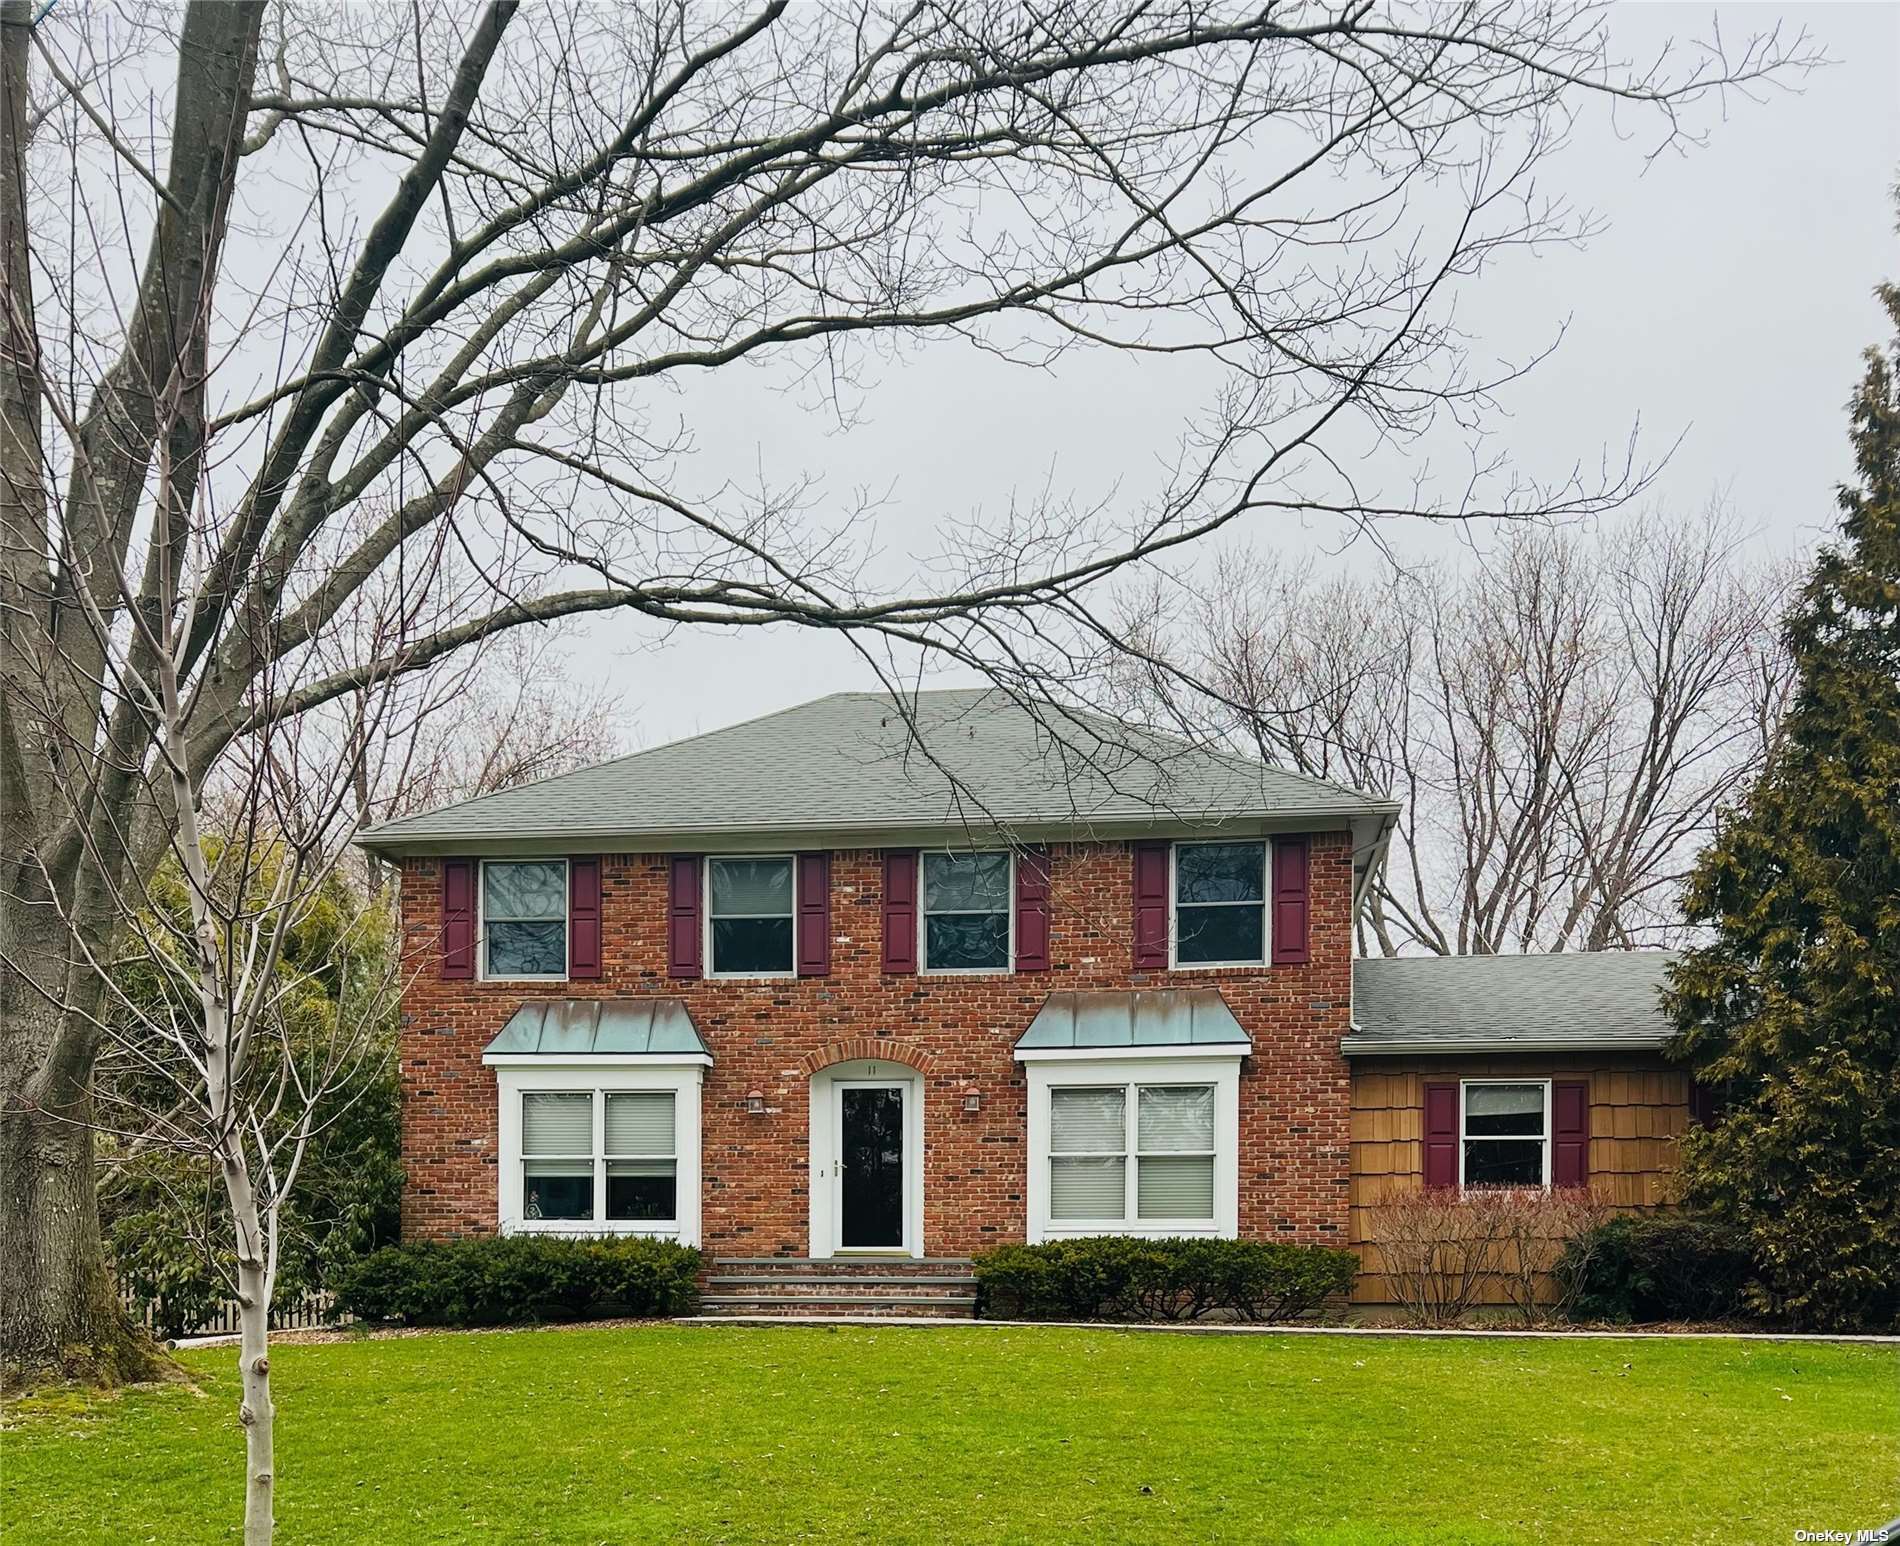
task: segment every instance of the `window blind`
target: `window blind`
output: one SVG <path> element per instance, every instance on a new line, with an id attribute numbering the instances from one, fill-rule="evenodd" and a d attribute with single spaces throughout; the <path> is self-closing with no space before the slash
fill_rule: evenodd
<path id="1" fill-rule="evenodd" d="M 1059 1153 L 1122 1153 L 1125 1148 L 1125 1091 L 1120 1088 L 1074 1088 L 1052 1090 L 1051 1095 L 1051 1149 Z"/>
<path id="2" fill-rule="evenodd" d="M 1212 1086 L 1145 1086 L 1139 1090 L 1139 1148 L 1142 1153 L 1211 1151 L 1214 1147 L 1214 1091 Z"/>
<path id="3" fill-rule="evenodd" d="M 522 1154 L 527 1155 L 591 1155 L 593 1149 L 592 1132 L 592 1095 L 584 1092 L 529 1092 L 522 1095 Z"/>
<path id="4" fill-rule="evenodd" d="M 632 1092 L 611 1092 L 605 1095 L 605 1152 L 609 1155 L 666 1156 L 674 1154 L 674 1094 L 670 1091 L 636 1091 Z"/>
<path id="5" fill-rule="evenodd" d="M 713 860 L 711 866 L 711 904 L 714 916 L 789 916 L 793 910 L 792 867 L 789 859 Z"/>
<path id="6" fill-rule="evenodd" d="M 1113 1220 L 1123 1217 L 1126 1205 L 1126 1161 L 1120 1157 L 1057 1156 L 1051 1160 L 1050 1212 L 1054 1219 Z"/>
<path id="7" fill-rule="evenodd" d="M 1214 1211 L 1214 1162 L 1212 1156 L 1159 1156 L 1143 1155 L 1138 1162 L 1138 1216 L 1145 1220 L 1179 1219 L 1188 1220 L 1210 1220 Z"/>

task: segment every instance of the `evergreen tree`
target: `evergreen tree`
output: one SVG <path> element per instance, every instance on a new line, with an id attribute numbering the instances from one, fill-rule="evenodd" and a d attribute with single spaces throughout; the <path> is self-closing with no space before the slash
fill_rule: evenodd
<path id="1" fill-rule="evenodd" d="M 1683 1145 L 1685 1198 L 1742 1227 L 1753 1242 L 1760 1269 L 1758 1307 L 1773 1315 L 1825 1327 L 1888 1326 L 1900 1319 L 1900 846 L 1900 285 L 1879 291 L 1898 335 L 1888 353 L 1873 348 L 1850 408 L 1859 486 L 1841 489 L 1842 543 L 1822 553 L 1785 627 L 1799 669 L 1799 687 L 1775 757 L 1746 802 L 1699 861 L 1685 901 L 1689 918 L 1713 931 L 1712 943 L 1688 953 L 1676 969 L 1666 1003 L 1679 1032 L 1673 1049 L 1723 1101 L 1719 1118 Z"/>

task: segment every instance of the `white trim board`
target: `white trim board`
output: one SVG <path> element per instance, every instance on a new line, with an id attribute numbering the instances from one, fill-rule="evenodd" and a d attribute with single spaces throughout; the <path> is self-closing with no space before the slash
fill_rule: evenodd
<path id="1" fill-rule="evenodd" d="M 924 1258 L 924 1079 L 918 1070 L 886 1058 L 835 1063 L 812 1074 L 809 1086 L 809 1256 L 814 1259 L 870 1260 Z M 895 1250 L 851 1250 L 840 1245 L 838 1149 L 840 1110 L 836 1092 L 839 1086 L 870 1084 L 904 1086 L 904 1226 L 902 1246 Z"/>
<path id="2" fill-rule="evenodd" d="M 1023 1063 L 1056 1062 L 1133 1062 L 1145 1064 L 1160 1060 L 1173 1061 L 1224 1059 L 1235 1060 L 1251 1056 L 1254 1050 L 1250 1042 L 1231 1043 L 1067 1048 L 1016 1049 L 1014 1059 Z"/>

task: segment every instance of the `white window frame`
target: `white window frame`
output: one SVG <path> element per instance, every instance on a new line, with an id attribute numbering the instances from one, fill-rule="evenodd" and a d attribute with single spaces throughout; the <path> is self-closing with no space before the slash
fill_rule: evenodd
<path id="1" fill-rule="evenodd" d="M 1268 966 L 1273 959 L 1271 890 L 1273 840 L 1269 837 L 1235 837 L 1171 841 L 1169 845 L 1168 885 L 1168 934 L 1170 969 L 1183 971 L 1212 970 Z M 1262 955 L 1256 959 L 1209 962 L 1182 962 L 1179 957 L 1177 854 L 1182 847 L 1215 846 L 1235 846 L 1256 842 L 1262 851 L 1262 898 L 1259 904 L 1262 917 Z M 1190 906 L 1252 906 L 1248 903 L 1194 903 Z"/>
<path id="2" fill-rule="evenodd" d="M 1473 1087 L 1490 1086 L 1539 1086 L 1543 1095 L 1541 1189 L 1548 1191 L 1552 1185 L 1553 1144 L 1551 1131 L 1552 1117 L 1552 1080 L 1529 1077 L 1490 1077 L 1460 1080 L 1459 1092 L 1458 1135 L 1457 1152 L 1459 1189 L 1465 1188 L 1465 1148 L 1468 1137 L 1466 1130 L 1468 1104 L 1466 1092 Z M 1470 1141 L 1524 1141 L 1528 1135 L 1476 1135 Z"/>
<path id="3" fill-rule="evenodd" d="M 513 858 L 483 859 L 478 862 L 476 909 L 477 946 L 480 959 L 480 980 L 497 982 L 520 981 L 547 982 L 568 980 L 572 954 L 572 882 L 570 861 L 564 856 L 523 856 Z M 488 966 L 486 874 L 490 865 L 516 865 L 525 863 L 558 864 L 561 868 L 562 878 L 563 970 L 558 973 L 492 973 Z M 546 922 L 552 920 L 498 918 L 492 921 Z"/>
<path id="4" fill-rule="evenodd" d="M 707 979 L 730 981 L 774 981 L 795 978 L 797 974 L 798 948 L 798 859 L 794 853 L 719 853 L 706 856 L 702 863 L 702 955 Z M 727 861 L 783 861 L 789 866 L 791 902 L 788 914 L 725 914 L 730 918 L 769 918 L 788 917 L 791 926 L 788 968 L 781 971 L 755 972 L 720 972 L 715 969 L 714 920 L 712 901 L 712 876 L 714 863 Z"/>
<path id="5" fill-rule="evenodd" d="M 706 1057 L 687 1063 L 619 1060 L 553 1063 L 535 1054 L 488 1059 L 496 1069 L 499 1101 L 498 1218 L 502 1234 L 543 1234 L 588 1237 L 631 1235 L 671 1239 L 690 1246 L 701 1243 L 701 1088 Z M 639 1091 L 666 1091 L 673 1094 L 677 1216 L 672 1220 L 606 1220 L 605 1095 Z M 550 1220 L 526 1218 L 522 1144 L 522 1097 L 529 1093 L 590 1093 L 592 1097 L 592 1154 L 586 1157 L 594 1164 L 594 1217 L 590 1220 Z"/>
<path id="6" fill-rule="evenodd" d="M 1017 885 L 1017 854 L 1011 849 L 948 850 L 936 849 L 919 852 L 917 875 L 917 935 L 916 948 L 919 974 L 952 977 L 1000 976 L 1014 974 L 1016 967 L 1017 926 L 1016 909 Z M 926 876 L 927 860 L 930 856 L 951 856 L 982 857 L 998 853 L 1005 854 L 1008 860 L 1008 873 L 1006 899 L 1007 930 L 1006 959 L 1002 967 L 954 968 L 932 968 L 928 961 L 928 889 Z"/>
<path id="7" fill-rule="evenodd" d="M 1249 1047 L 1214 1045 L 1206 1049 L 1170 1048 L 1166 1057 L 1107 1057 L 1092 1048 L 1088 1056 L 1017 1053 L 1025 1066 L 1029 1091 L 1027 1237 L 1030 1243 L 1108 1233 L 1139 1238 L 1182 1236 L 1236 1238 L 1238 1233 L 1238 1120 L 1240 1064 Z M 1143 1220 L 1138 1217 L 1139 1087 L 1209 1085 L 1214 1088 L 1214 1204 L 1212 1217 L 1205 1220 Z M 1050 1217 L 1052 1098 L 1055 1089 L 1116 1087 L 1125 1088 L 1126 1154 L 1124 1218 L 1092 1220 L 1057 1220 Z"/>

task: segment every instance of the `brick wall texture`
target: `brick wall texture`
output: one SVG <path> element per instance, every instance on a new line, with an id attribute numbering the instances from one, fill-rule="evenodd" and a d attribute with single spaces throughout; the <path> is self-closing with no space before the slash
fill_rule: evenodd
<path id="1" fill-rule="evenodd" d="M 920 1071 L 924 1093 L 924 1248 L 927 1255 L 965 1255 L 1026 1236 L 1026 1083 L 1011 1049 L 1051 990 L 1217 986 L 1255 1045 L 1240 1078 L 1239 1225 L 1242 1236 L 1344 1243 L 1348 1232 L 1349 1070 L 1337 1047 L 1350 1017 L 1350 837 L 1340 831 L 1313 835 L 1309 965 L 1144 973 L 1133 970 L 1132 853 L 1120 842 L 1052 846 L 1050 971 L 976 976 L 891 975 L 881 971 L 882 853 L 871 849 L 833 853 L 830 976 L 766 981 L 671 980 L 665 975 L 666 867 L 664 855 L 603 855 L 601 978 L 551 983 L 444 981 L 439 971 L 441 861 L 411 857 L 400 863 L 405 947 L 409 957 L 401 1046 L 405 1237 L 437 1238 L 494 1232 L 497 1224 L 497 1087 L 481 1051 L 526 998 L 673 996 L 683 999 L 714 1057 L 702 1097 L 702 1244 L 715 1255 L 808 1255 L 809 1083 L 813 1070 L 857 1057 L 896 1060 Z M 765 1094 L 765 1113 L 747 1112 L 751 1091 Z M 969 1089 L 981 1095 L 977 1112 L 964 1111 Z"/>

